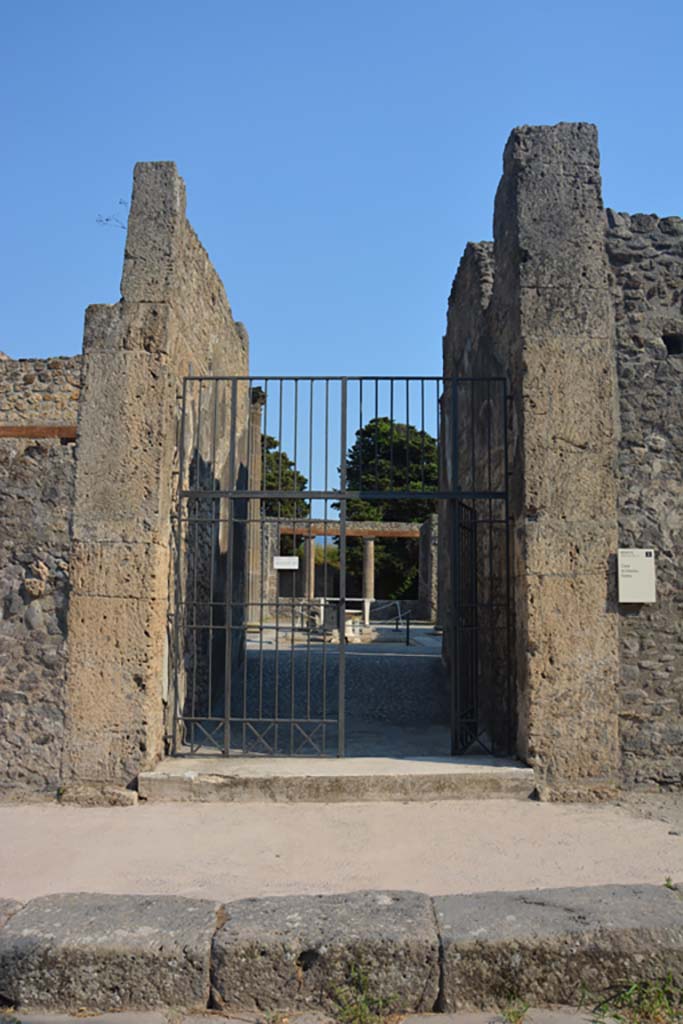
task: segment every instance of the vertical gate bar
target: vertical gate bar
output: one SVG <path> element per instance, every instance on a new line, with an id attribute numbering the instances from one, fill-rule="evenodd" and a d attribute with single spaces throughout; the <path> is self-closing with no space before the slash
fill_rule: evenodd
<path id="1" fill-rule="evenodd" d="M 511 651 L 511 631 L 512 627 L 511 616 L 512 611 L 511 604 L 511 529 L 509 503 L 509 488 L 510 484 L 509 469 L 508 430 L 508 419 L 510 404 L 506 379 L 502 381 L 503 403 L 502 418 L 503 416 L 504 508 L 505 558 L 505 666 L 507 682 L 506 688 L 507 704 L 507 725 L 508 753 L 512 753 L 514 749 L 514 738 L 513 734 L 514 722 Z"/>
<path id="2" fill-rule="evenodd" d="M 471 536 L 471 547 L 470 556 L 471 562 L 469 588 L 471 595 L 472 606 L 469 619 L 470 634 L 469 638 L 471 683 L 475 721 L 475 735 L 479 736 L 480 702 L 480 689 L 478 650 L 478 629 L 479 619 L 477 573 L 477 545 L 478 541 L 477 518 L 477 499 L 472 499 Z M 477 454 L 476 442 L 477 442 L 478 403 L 481 393 L 478 380 L 470 383 L 471 393 L 470 413 L 472 424 L 471 477 L 471 489 L 476 492 L 478 479 L 476 458 Z"/>
<path id="3" fill-rule="evenodd" d="M 471 490 L 476 492 L 476 429 L 475 431 L 476 418 L 475 414 L 476 410 L 475 391 L 476 384 L 474 381 L 470 383 L 470 413 L 472 426 L 471 433 Z"/>
<path id="4" fill-rule="evenodd" d="M 322 713 L 323 720 L 327 720 L 326 668 L 327 664 L 327 647 L 328 643 L 326 629 L 327 620 L 328 583 L 327 549 L 328 539 L 327 535 L 328 517 L 328 502 L 325 498 L 323 509 L 325 534 L 323 541 L 323 599 L 321 603 L 322 631 L 321 697 Z M 325 751 L 327 732 L 327 725 L 323 724 L 323 748 Z"/>
<path id="5" fill-rule="evenodd" d="M 267 479 L 266 473 L 268 386 L 269 380 L 264 377 L 263 429 L 261 435 L 262 458 L 261 481 L 261 489 L 262 495 L 259 501 L 259 519 L 261 543 L 260 574 L 259 605 L 259 639 L 258 700 L 258 717 L 263 718 L 264 649 L 263 644 L 264 622 L 264 603 L 268 607 L 267 603 L 268 595 L 264 593 L 265 585 L 265 564 L 266 556 L 269 552 L 267 541 L 266 505 Z M 268 578 L 272 578 L 269 570 Z"/>
<path id="6" fill-rule="evenodd" d="M 420 455 L 421 469 L 421 489 L 424 493 L 425 487 L 425 395 L 424 378 L 421 382 L 421 451 Z M 436 438 L 437 448 L 439 441 L 437 432 Z"/>
<path id="7" fill-rule="evenodd" d="M 187 378 L 184 378 L 182 386 L 178 485 L 175 564 L 174 652 L 173 660 L 174 688 L 174 702 L 172 748 L 172 753 L 177 755 L 179 722 L 180 654 L 181 642 L 180 638 L 181 620 L 185 622 L 185 603 L 183 597 L 182 568 L 183 556 L 183 498 L 185 466 L 185 443 Z"/>
<path id="8" fill-rule="evenodd" d="M 293 755 L 294 747 L 294 723 L 296 704 L 296 665 L 295 642 L 297 578 L 301 574 L 296 570 L 292 577 L 291 623 L 290 646 L 290 733 L 289 752 Z M 298 388 L 299 380 L 294 378 L 294 391 L 293 424 L 294 437 L 293 442 L 293 475 L 292 490 L 298 490 L 298 472 L 297 468 L 298 454 L 298 432 L 299 428 L 298 415 Z M 293 536 L 293 551 L 297 550 L 297 542 L 298 536 L 296 532 L 299 519 L 298 515 L 299 509 L 296 497 L 293 504 L 293 523 L 295 532 Z"/>
<path id="9" fill-rule="evenodd" d="M 489 493 L 487 505 L 489 556 L 489 576 L 487 601 L 488 605 L 487 611 L 491 624 L 491 636 L 490 653 L 492 672 L 497 674 L 499 660 L 494 642 L 493 623 L 496 612 L 496 603 L 494 591 L 493 563 L 494 511 L 494 502 L 491 495 L 493 488 L 492 454 L 493 436 L 492 426 L 493 414 L 493 408 L 491 396 L 491 381 L 487 380 L 487 468 L 488 475 L 487 484 Z M 498 684 L 496 679 L 495 685 L 498 693 Z M 507 712 L 503 711 L 504 717 Z"/>
<path id="10" fill-rule="evenodd" d="M 241 647 L 243 655 L 242 674 L 242 715 L 245 720 L 248 714 L 248 628 L 250 624 L 253 581 L 251 577 L 251 546 L 255 531 L 251 524 L 251 518 L 254 506 L 254 499 L 244 499 L 243 550 L 242 602 L 242 627 Z M 254 378 L 249 378 L 244 382 L 245 388 L 247 449 L 245 461 L 247 490 L 253 491 L 254 487 L 251 475 L 253 461 L 252 444 L 252 398 L 254 387 Z M 242 749 L 244 753 L 246 741 L 246 721 L 242 722 Z"/>
<path id="11" fill-rule="evenodd" d="M 379 491 L 379 473 L 378 450 L 378 438 L 379 400 L 379 383 L 378 379 L 375 379 L 375 418 L 374 441 L 375 476 L 375 489 Z"/>
<path id="12" fill-rule="evenodd" d="M 306 632 L 307 636 L 306 669 L 307 719 L 311 719 L 311 636 L 313 625 L 313 609 L 315 602 L 316 564 L 315 555 L 315 540 L 312 533 L 312 527 L 309 527 L 309 546 L 313 546 L 313 562 L 312 571 L 313 579 L 309 583 L 306 599 L 308 606 L 306 610 Z M 309 468 L 308 483 L 309 490 L 314 489 L 313 468 L 314 381 L 312 378 L 310 382 L 309 399 Z M 313 516 L 313 502 L 309 500 L 309 523 Z"/>
<path id="13" fill-rule="evenodd" d="M 273 752 L 277 753 L 279 734 L 278 720 L 279 716 L 279 667 L 280 653 L 279 648 L 280 626 L 280 578 L 278 569 L 276 576 L 275 613 L 275 643 L 273 681 L 274 693 L 273 698 L 274 710 L 273 714 L 274 720 L 273 730 L 274 742 Z M 283 400 L 284 390 L 282 377 L 279 381 L 278 436 L 278 492 L 282 491 L 282 444 L 283 422 Z M 280 554 L 282 509 L 282 499 L 278 497 L 276 506 L 277 510 L 276 520 L 277 524 L 278 554 Z"/>
<path id="14" fill-rule="evenodd" d="M 394 380 L 392 377 L 389 382 L 390 386 L 390 490 L 394 490 Z"/>
<path id="15" fill-rule="evenodd" d="M 410 487 L 410 426 L 409 422 L 410 418 L 409 413 L 409 380 L 407 377 L 405 382 L 406 390 L 406 394 L 405 398 L 406 402 L 406 472 L 405 489 L 409 491 Z"/>
<path id="16" fill-rule="evenodd" d="M 327 554 L 328 541 L 327 530 L 329 511 L 329 503 L 327 497 L 324 502 L 324 518 L 326 532 L 324 542 L 324 579 L 323 583 L 324 597 L 323 614 L 324 618 L 323 625 L 322 683 L 322 697 L 323 719 L 327 719 L 327 681 L 328 641 L 326 633 L 328 598 L 328 577 Z M 325 441 L 324 452 L 324 493 L 328 494 L 329 480 L 328 474 L 329 470 L 329 377 L 325 381 L 324 406 L 324 437 Z M 324 726 L 325 732 L 328 726 Z"/>
<path id="17" fill-rule="evenodd" d="M 345 653 L 346 642 L 345 633 L 346 592 L 346 537 L 347 503 L 346 495 L 347 485 L 346 448 L 347 420 L 347 378 L 341 378 L 341 434 L 340 467 L 340 552 L 339 556 L 340 566 L 339 589 L 339 651 L 338 688 L 338 756 L 343 757 L 345 753 Z"/>
<path id="18" fill-rule="evenodd" d="M 362 434 L 360 434 L 358 447 L 359 455 L 359 475 L 358 490 L 363 490 L 363 441 Z M 359 380 L 359 432 L 362 431 L 363 425 L 363 381 L 361 377 Z"/>
<path id="19" fill-rule="evenodd" d="M 213 717 L 212 712 L 213 703 L 212 696 L 214 624 L 214 595 L 215 573 L 214 569 L 216 536 L 220 526 L 220 500 L 212 497 L 209 501 L 211 510 L 209 527 L 211 531 L 211 539 L 209 581 L 209 634 L 208 667 L 207 715 L 209 719 Z M 214 402 L 211 453 L 211 470 L 212 490 L 220 489 L 220 482 L 217 478 L 216 469 L 216 450 L 218 427 L 218 380 L 213 380 Z"/>
<path id="20" fill-rule="evenodd" d="M 479 591 L 477 565 L 478 549 L 478 526 L 476 502 L 473 501 L 471 551 L 472 573 L 471 586 L 473 606 L 472 617 L 472 637 L 471 641 L 472 655 L 472 678 L 475 697 L 475 728 L 479 733 L 479 717 L 480 669 L 479 652 L 480 648 L 479 639 Z"/>
<path id="21" fill-rule="evenodd" d="M 228 509 L 226 594 L 226 645 L 223 756 L 229 756 L 231 751 L 232 687 L 233 608 L 233 566 L 234 552 L 235 480 L 236 434 L 237 404 L 237 380 L 233 378 L 231 385 L 230 418 L 230 449 L 228 457 Z"/>
<path id="22" fill-rule="evenodd" d="M 199 632 L 197 620 L 198 598 L 198 576 L 199 534 L 201 515 L 200 511 L 202 499 L 198 497 L 194 506 L 194 548 L 193 571 L 193 652 L 191 709 L 192 717 L 191 737 L 193 749 L 195 745 L 196 711 L 197 666 L 198 656 L 198 636 Z M 196 484 L 198 491 L 202 488 L 201 469 L 201 433 L 202 411 L 202 394 L 204 381 L 200 378 L 198 393 L 198 405 L 196 439 L 194 454 L 196 469 Z"/>
<path id="23" fill-rule="evenodd" d="M 454 628 L 453 638 L 451 696 L 451 751 L 453 755 L 460 753 L 460 724 L 461 708 L 460 691 L 461 677 L 460 654 L 460 627 L 461 605 L 459 589 L 461 581 L 460 560 L 460 501 L 458 492 L 459 488 L 458 413 L 458 378 L 451 378 L 451 435 L 450 439 L 452 469 L 451 474 L 453 530 L 452 553 L 452 592 Z"/>

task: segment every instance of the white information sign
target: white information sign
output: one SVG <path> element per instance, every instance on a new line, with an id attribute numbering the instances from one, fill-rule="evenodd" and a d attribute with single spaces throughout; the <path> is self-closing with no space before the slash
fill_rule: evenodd
<path id="1" fill-rule="evenodd" d="M 299 570 L 299 556 L 274 556 L 273 561 L 273 568 L 279 570 Z"/>
<path id="2" fill-rule="evenodd" d="M 656 602 L 655 553 L 653 549 L 618 549 L 618 599 L 620 603 L 652 603 Z"/>

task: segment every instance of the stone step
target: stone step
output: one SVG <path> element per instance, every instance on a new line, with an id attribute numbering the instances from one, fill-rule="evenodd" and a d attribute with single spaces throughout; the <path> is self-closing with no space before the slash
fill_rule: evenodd
<path id="1" fill-rule="evenodd" d="M 152 802 L 180 801 L 217 802 L 329 802 L 420 801 L 498 798 L 528 799 L 534 791 L 534 772 L 515 760 L 485 756 L 404 758 L 376 757 L 320 758 L 225 757 L 207 755 L 203 756 L 181 756 L 164 760 L 151 771 L 141 773 L 138 779 L 139 797 Z"/>

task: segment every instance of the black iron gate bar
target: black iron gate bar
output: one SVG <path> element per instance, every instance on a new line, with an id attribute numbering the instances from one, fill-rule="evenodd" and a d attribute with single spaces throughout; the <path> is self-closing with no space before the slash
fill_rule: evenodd
<path id="1" fill-rule="evenodd" d="M 441 501 L 451 510 L 451 609 L 453 626 L 451 735 L 454 754 L 481 740 L 477 709 L 479 660 L 479 609 L 488 609 L 490 634 L 495 630 L 493 611 L 505 609 L 506 713 L 509 737 L 512 729 L 510 662 L 510 543 L 509 539 L 507 385 L 504 377 L 227 377 L 189 376 L 183 383 L 180 437 L 178 507 L 175 519 L 176 543 L 174 661 L 174 707 L 173 749 L 177 751 L 180 726 L 193 749 L 208 741 L 228 755 L 233 747 L 232 724 L 242 725 L 242 749 L 246 752 L 246 733 L 250 730 L 269 753 L 278 753 L 278 728 L 289 726 L 291 754 L 297 729 L 317 753 L 326 753 L 325 728 L 335 722 L 330 717 L 311 718 L 311 631 L 306 629 L 308 716 L 299 719 L 295 713 L 295 589 L 292 594 L 291 623 L 280 625 L 281 600 L 264 601 L 264 533 L 260 537 L 260 601 L 247 601 L 247 616 L 253 603 L 259 606 L 259 716 L 247 716 L 247 653 L 243 658 L 243 716 L 233 714 L 234 634 L 245 634 L 245 624 L 234 620 L 236 605 L 244 611 L 244 596 L 235 602 L 235 528 L 240 524 L 245 532 L 256 520 L 263 527 L 265 502 L 277 503 L 276 523 L 280 521 L 282 502 L 323 502 L 326 523 L 330 501 L 339 509 L 339 596 L 333 599 L 327 592 L 327 557 L 323 559 L 325 578 L 323 599 L 338 602 L 337 754 L 344 754 L 346 562 L 346 530 L 348 501 L 407 500 Z M 283 408 L 285 384 L 294 386 L 292 471 L 297 482 L 299 385 L 310 385 L 308 429 L 309 482 L 314 481 L 314 386 L 325 385 L 324 488 L 283 488 Z M 263 419 L 260 429 L 261 486 L 253 488 L 237 479 L 237 410 L 241 385 L 250 399 L 256 382 L 263 385 Z M 374 407 L 374 487 L 362 487 L 365 477 L 361 445 L 359 473 L 361 488 L 348 488 L 348 385 L 358 384 L 359 432 L 364 428 L 364 384 L 370 384 Z M 493 586 L 494 526 L 504 527 L 504 593 L 500 602 L 479 603 L 477 537 L 481 527 L 488 527 L 489 588 Z M 405 479 L 410 476 L 410 385 L 419 385 L 420 425 L 420 488 L 394 486 L 398 470 L 394 456 L 394 439 L 405 429 L 406 443 Z M 425 486 L 425 386 L 435 385 L 436 435 L 440 450 L 446 443 L 452 464 L 437 486 Z M 267 626 L 275 636 L 274 715 L 263 716 L 263 651 L 264 609 L 275 608 L 275 624 Z M 378 487 L 379 386 L 389 386 L 390 486 Z M 339 487 L 329 487 L 330 385 L 340 385 Z M 278 487 L 267 486 L 268 394 L 270 385 L 277 388 L 278 431 L 277 435 Z M 477 386 L 486 386 L 486 488 L 478 487 L 475 425 Z M 220 424 L 219 385 L 230 391 L 228 470 L 226 487 L 216 474 L 217 444 L 226 435 Z M 470 487 L 461 486 L 462 471 L 459 391 L 470 389 Z M 279 714 L 279 633 L 291 634 L 289 716 Z M 213 389 L 208 466 L 211 486 L 202 486 L 202 389 Z M 225 636 L 223 709 L 216 715 L 213 689 L 216 648 L 214 633 L 222 631 Z M 492 388 L 500 389 L 502 470 L 494 480 L 492 428 Z M 200 531 L 205 526 L 210 532 L 208 599 L 199 600 Z M 222 529 L 228 531 L 224 597 L 216 599 L 216 554 Z M 205 652 L 206 692 L 202 713 L 198 713 L 198 634 L 209 633 Z M 181 663 L 188 664 L 187 641 L 191 637 L 192 678 L 188 705 L 186 680 L 181 708 Z M 405 424 L 395 421 L 395 385 L 405 385 Z M 450 391 L 450 438 L 442 433 L 442 402 Z M 195 417 L 189 454 L 187 450 L 188 414 L 197 388 Z M 190 560 L 183 539 L 183 526 L 193 529 Z M 191 597 L 184 584 L 184 560 L 190 564 Z M 247 465 L 250 472 L 253 436 L 247 429 Z M 476 516 L 476 502 L 488 503 L 488 517 Z M 264 724 L 275 733 L 272 743 L 254 725 Z M 208 502 L 210 514 L 197 515 L 193 506 Z M 259 502 L 258 519 L 249 516 L 249 502 Z M 208 622 L 197 621 L 200 604 L 209 613 Z M 503 515 L 493 515 L 493 502 L 503 503 Z M 326 667 L 327 644 L 323 636 L 323 675 Z M 215 621 L 216 610 L 225 612 L 225 622 Z M 322 728 L 322 749 L 313 741 Z M 301 723 L 316 727 L 306 734 Z M 221 503 L 227 503 L 227 514 L 221 516 Z M 463 570 L 472 577 L 465 587 Z M 222 726 L 221 743 L 215 738 Z"/>

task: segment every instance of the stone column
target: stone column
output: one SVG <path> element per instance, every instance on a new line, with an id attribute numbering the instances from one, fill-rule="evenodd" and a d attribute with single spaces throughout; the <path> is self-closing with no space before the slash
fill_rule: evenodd
<path id="1" fill-rule="evenodd" d="M 315 537 L 306 537 L 303 544 L 304 552 L 304 598 L 307 600 L 313 600 L 315 596 Z"/>
<path id="2" fill-rule="evenodd" d="M 259 621 L 259 604 L 265 599 L 262 593 L 262 551 L 264 540 L 262 535 L 263 525 L 261 519 L 261 501 L 257 498 L 248 502 L 247 549 L 247 625 L 253 624 Z M 262 486 L 261 416 L 265 401 L 265 393 L 259 388 L 251 388 L 248 430 L 248 490 L 260 490 Z"/>
<path id="3" fill-rule="evenodd" d="M 370 606 L 375 599 L 375 538 L 364 538 L 363 545 L 363 599 L 364 623 L 369 626 Z"/>
<path id="4" fill-rule="evenodd" d="M 420 617 L 429 622 L 438 623 L 438 516 L 434 514 L 427 519 L 420 527 L 419 554 L 419 588 L 418 592 L 420 611 Z"/>
<path id="5" fill-rule="evenodd" d="M 164 752 L 165 708 L 168 697 L 169 600 L 173 598 L 171 527 L 178 462 L 176 447 L 182 379 L 190 373 L 219 376 L 248 373 L 246 333 L 234 322 L 223 286 L 185 216 L 185 187 L 173 163 L 145 163 L 136 165 L 119 304 L 88 307 L 85 322 L 83 384 L 79 411 L 69 609 L 64 779 L 101 787 L 105 784 L 131 785 L 139 772 L 153 765 Z M 240 424 L 240 439 L 247 426 Z"/>
<path id="6" fill-rule="evenodd" d="M 503 176 L 497 194 L 494 223 L 496 267 L 488 326 L 510 375 L 513 404 L 513 454 L 510 497 L 514 531 L 514 577 L 520 754 L 537 769 L 540 790 L 567 797 L 607 793 L 617 785 L 620 761 L 618 729 L 618 624 L 611 566 L 617 547 L 617 504 L 615 463 L 618 443 L 613 316 L 605 246 L 605 225 L 596 128 L 587 124 L 562 124 L 551 127 L 525 127 L 514 130 L 505 149 Z"/>

